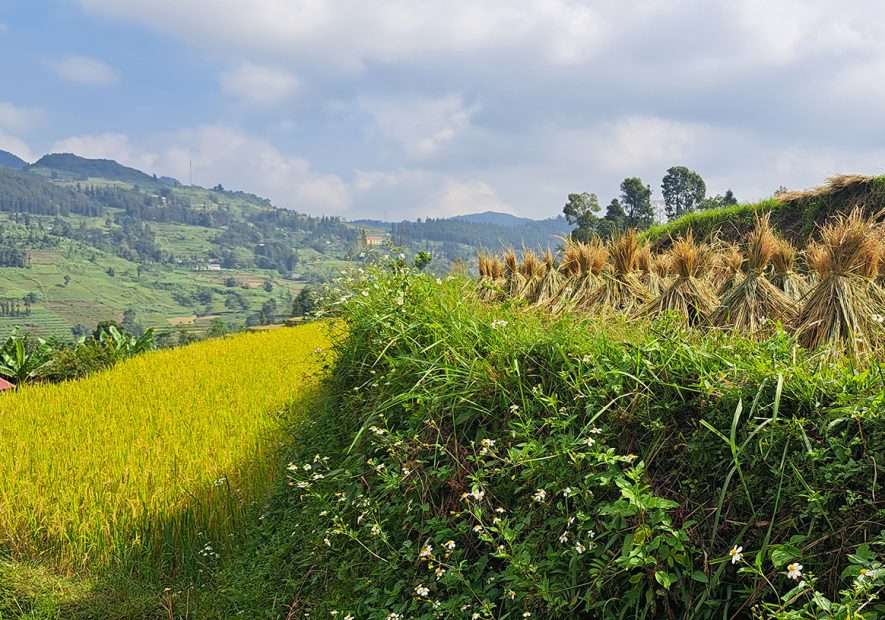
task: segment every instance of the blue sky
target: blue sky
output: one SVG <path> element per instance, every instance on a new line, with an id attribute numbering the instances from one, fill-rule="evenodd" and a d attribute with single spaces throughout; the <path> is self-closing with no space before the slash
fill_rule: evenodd
<path id="1" fill-rule="evenodd" d="M 569 192 L 591 191 L 607 204 L 625 176 L 640 176 L 660 199 L 660 179 L 670 165 L 688 165 L 705 177 L 710 194 L 732 189 L 740 199 L 763 198 L 779 186 L 808 187 L 837 172 L 882 173 L 885 169 L 885 5 L 869 0 L 841 3 L 806 0 L 603 0 L 364 0 L 0 0 L 0 147 L 32 160 L 47 152 L 70 151 L 89 157 L 108 157 L 150 172 L 186 180 L 192 160 L 195 183 L 243 189 L 271 197 L 277 205 L 315 214 L 408 219 L 494 209 L 534 217 L 557 215 Z"/>

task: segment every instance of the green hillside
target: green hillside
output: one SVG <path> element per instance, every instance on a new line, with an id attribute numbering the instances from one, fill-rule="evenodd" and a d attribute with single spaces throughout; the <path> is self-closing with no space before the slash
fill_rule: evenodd
<path id="1" fill-rule="evenodd" d="M 786 192 L 764 201 L 691 213 L 671 222 L 653 227 L 646 234 L 651 241 L 664 242 L 691 229 L 696 237 L 704 238 L 716 233 L 719 238 L 731 241 L 741 239 L 753 226 L 756 213 L 771 212 L 771 221 L 785 237 L 802 247 L 815 232 L 818 226 L 829 217 L 838 213 L 846 213 L 858 205 L 870 216 L 885 211 L 885 176 L 839 175 L 829 179 L 825 185 L 807 190 Z"/>
<path id="2" fill-rule="evenodd" d="M 0 337 L 19 324 L 39 335 L 65 337 L 91 330 L 101 320 L 120 320 L 169 332 L 203 332 L 213 320 L 237 327 L 278 322 L 289 316 L 293 297 L 306 285 L 328 281 L 346 265 L 380 255 L 394 245 L 411 261 L 418 252 L 429 252 L 433 258 L 430 269 L 443 274 L 457 261 L 472 262 L 478 247 L 525 246 L 551 246 L 570 229 L 562 218 L 509 225 L 453 220 L 405 222 L 385 228 L 367 223 L 354 225 L 335 217 L 316 217 L 274 207 L 269 200 L 247 192 L 182 185 L 173 179 L 160 179 L 110 160 L 91 160 L 67 153 L 46 155 L 26 170 L 0 169 L 0 297 L 10 309 L 0 315 Z"/>

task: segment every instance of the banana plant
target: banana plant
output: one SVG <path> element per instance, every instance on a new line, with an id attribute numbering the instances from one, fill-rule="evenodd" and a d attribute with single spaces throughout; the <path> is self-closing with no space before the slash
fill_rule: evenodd
<path id="1" fill-rule="evenodd" d="M 112 357 L 115 362 L 131 357 L 154 348 L 153 329 L 146 330 L 139 338 L 125 331 L 122 331 L 112 324 L 102 331 L 99 337 L 99 343 L 106 347 L 111 353 Z"/>
<path id="2" fill-rule="evenodd" d="M 11 379 L 18 385 L 31 381 L 39 377 L 51 362 L 52 348 L 42 339 L 38 338 L 36 347 L 28 347 L 28 337 L 19 333 L 17 328 L 7 339 L 0 350 L 0 374 Z"/>

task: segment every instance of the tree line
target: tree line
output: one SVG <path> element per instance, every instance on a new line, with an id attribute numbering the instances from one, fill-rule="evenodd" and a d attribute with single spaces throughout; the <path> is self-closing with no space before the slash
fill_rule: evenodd
<path id="1" fill-rule="evenodd" d="M 633 227 L 643 231 L 655 224 L 655 213 L 651 198 L 653 190 L 638 177 L 624 178 L 620 186 L 620 195 L 612 199 L 606 208 L 604 215 L 600 215 L 602 210 L 596 193 L 571 193 L 563 209 L 567 222 L 576 227 L 572 234 L 575 239 L 585 241 L 595 235 L 608 237 L 618 231 Z M 673 166 L 667 170 L 661 185 L 667 219 L 674 219 L 691 212 L 734 205 L 738 202 L 730 188 L 724 195 L 706 197 L 706 184 L 698 173 L 683 166 Z"/>

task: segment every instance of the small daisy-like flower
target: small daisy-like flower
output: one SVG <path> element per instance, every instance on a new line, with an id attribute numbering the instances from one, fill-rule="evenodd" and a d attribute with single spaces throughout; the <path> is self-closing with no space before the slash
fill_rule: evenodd
<path id="1" fill-rule="evenodd" d="M 442 576 L 446 573 L 446 569 L 445 569 L 441 567 L 437 567 L 435 570 L 436 580 L 439 581 Z"/>
<path id="2" fill-rule="evenodd" d="M 502 507 L 499 507 L 495 509 L 495 512 L 502 514 L 507 511 Z"/>
<path id="3" fill-rule="evenodd" d="M 590 428 L 589 433 L 594 434 L 601 434 L 602 432 L 602 430 L 597 427 L 595 427 L 591 429 Z"/>
<path id="4" fill-rule="evenodd" d="M 496 329 L 499 327 L 505 327 L 508 325 L 508 321 L 504 320 L 495 320 L 489 325 L 492 330 Z"/>
<path id="5" fill-rule="evenodd" d="M 537 489 L 535 493 L 533 494 L 532 499 L 535 502 L 541 502 L 545 500 L 547 495 L 546 491 L 543 489 Z"/>
<path id="6" fill-rule="evenodd" d="M 516 412 L 520 409 L 519 405 L 513 404 L 509 406 L 509 408 L 511 412 L 515 413 Z"/>
<path id="7" fill-rule="evenodd" d="M 483 531 L 483 526 L 480 524 L 478 524 L 473 527 L 473 531 L 477 533 L 479 533 Z"/>
<path id="8" fill-rule="evenodd" d="M 592 447 L 596 442 L 596 440 L 592 437 L 587 437 L 584 441 L 584 442 L 588 447 Z"/>
<path id="9" fill-rule="evenodd" d="M 856 581 L 861 582 L 873 576 L 870 570 L 866 568 L 861 568 L 858 576 Z"/>
<path id="10" fill-rule="evenodd" d="M 419 558 L 428 558 L 432 556 L 433 550 L 433 545 L 427 544 L 420 550 L 419 554 Z"/>
<path id="11" fill-rule="evenodd" d="M 729 552 L 731 559 L 731 563 L 734 564 L 742 560 L 742 553 L 743 547 L 735 545 Z"/>
<path id="12" fill-rule="evenodd" d="M 561 544 L 566 544 L 568 541 L 568 532 L 564 532 L 560 535 L 559 540 Z"/>
<path id="13" fill-rule="evenodd" d="M 565 497 L 569 497 L 572 493 L 574 491 L 570 488 L 572 487 L 565 487 L 563 490 L 563 494 Z"/>
<path id="14" fill-rule="evenodd" d="M 586 364 L 589 363 L 592 359 L 592 355 L 588 354 L 587 354 L 583 356 L 582 361 L 582 362 Z"/>
<path id="15" fill-rule="evenodd" d="M 387 616 L 387 620 L 400 620 L 401 616 L 397 613 L 396 612 L 392 612 Z"/>
<path id="16" fill-rule="evenodd" d="M 484 491 L 483 491 L 477 487 L 472 490 L 471 495 L 477 500 L 482 500 L 484 496 Z"/>
<path id="17" fill-rule="evenodd" d="M 357 517 L 357 524 L 359 525 L 365 517 L 366 513 L 364 512 Z"/>
<path id="18" fill-rule="evenodd" d="M 427 597 L 429 594 L 429 589 L 425 586 L 419 584 L 415 589 L 416 594 L 420 597 Z"/>
<path id="19" fill-rule="evenodd" d="M 377 524 L 373 524 L 373 525 L 370 531 L 371 531 L 372 536 L 376 536 L 380 535 L 382 531 L 379 525 Z"/>
<path id="20" fill-rule="evenodd" d="M 456 543 L 452 540 L 448 540 L 447 542 L 443 544 L 443 547 L 449 551 L 453 551 L 456 547 Z"/>
<path id="21" fill-rule="evenodd" d="M 523 619 L 524 618 L 528 618 L 531 617 L 532 613 L 527 611 L 522 614 Z"/>
<path id="22" fill-rule="evenodd" d="M 439 279 L 437 276 L 436 280 L 435 280 L 437 285 L 442 285 L 442 281 L 440 277 Z"/>
<path id="23" fill-rule="evenodd" d="M 575 550 L 578 554 L 582 554 L 586 549 L 584 545 L 580 542 L 576 542 L 575 546 Z"/>
<path id="24" fill-rule="evenodd" d="M 302 467 L 304 471 L 309 471 L 312 469 L 312 465 L 309 463 L 307 463 L 302 466 Z"/>
<path id="25" fill-rule="evenodd" d="M 796 563 L 792 563 L 787 566 L 787 576 L 792 579 L 797 580 L 801 577 L 803 565 Z"/>
<path id="26" fill-rule="evenodd" d="M 362 296 L 367 297 L 369 296 L 369 291 L 364 289 L 361 293 Z"/>
<path id="27" fill-rule="evenodd" d="M 343 620 L 354 620 L 354 616 L 350 614 L 346 614 L 348 615 L 344 616 Z"/>
<path id="28" fill-rule="evenodd" d="M 375 426 L 371 426 L 370 425 L 369 430 L 379 436 L 383 435 L 387 432 L 383 429 L 379 428 Z"/>
<path id="29" fill-rule="evenodd" d="M 637 455 L 630 453 L 631 454 L 627 454 L 624 458 L 626 459 L 628 463 L 632 463 L 637 457 Z"/>
<path id="30" fill-rule="evenodd" d="M 508 593 L 509 596 L 511 600 L 515 600 L 516 596 L 517 593 L 513 590 L 509 590 Z"/>

